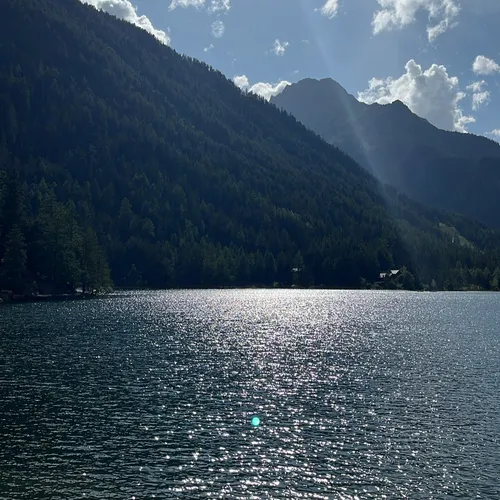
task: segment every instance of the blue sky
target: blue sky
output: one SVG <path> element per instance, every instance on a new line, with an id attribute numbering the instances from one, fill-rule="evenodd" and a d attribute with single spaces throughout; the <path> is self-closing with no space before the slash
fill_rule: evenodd
<path id="1" fill-rule="evenodd" d="M 82 0 L 141 26 L 178 51 L 205 61 L 220 70 L 244 89 L 269 97 L 286 86 L 303 78 L 333 78 L 361 101 L 384 103 L 399 99 L 406 103 L 413 111 L 441 128 L 482 134 L 500 140 L 500 8 L 500 0 Z"/>

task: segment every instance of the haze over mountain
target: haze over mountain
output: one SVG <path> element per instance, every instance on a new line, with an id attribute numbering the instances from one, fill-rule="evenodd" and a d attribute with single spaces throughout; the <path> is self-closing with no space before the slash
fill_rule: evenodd
<path id="1" fill-rule="evenodd" d="M 106 258 L 115 284 L 130 286 L 311 285 L 358 287 L 378 280 L 380 270 L 403 268 L 401 286 L 411 288 L 426 285 L 439 288 L 497 288 L 500 275 L 499 235 L 474 222 L 423 207 L 382 186 L 347 155 L 319 138 L 293 118 L 257 96 L 245 95 L 221 73 L 196 60 L 178 54 L 145 31 L 75 0 L 3 0 L 0 24 L 0 286 L 23 292 L 37 287 L 55 290 L 70 290 L 83 283 L 94 289 L 108 284 Z"/>
<path id="2" fill-rule="evenodd" d="M 306 79 L 288 87 L 280 94 L 271 99 L 274 104 L 290 113 L 309 128 L 350 155 L 383 182 L 391 185 L 418 201 L 444 209 L 458 212 L 481 221 L 493 227 L 500 227 L 500 209 L 498 205 L 498 194 L 500 190 L 500 144 L 484 137 L 441 130 L 414 114 L 400 101 L 384 105 L 362 103 L 346 92 L 340 84 L 331 79 L 316 80 Z"/>

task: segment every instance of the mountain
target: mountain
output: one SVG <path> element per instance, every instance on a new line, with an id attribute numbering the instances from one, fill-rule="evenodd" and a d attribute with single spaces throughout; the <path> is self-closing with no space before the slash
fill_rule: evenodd
<path id="1" fill-rule="evenodd" d="M 500 185 L 500 145 L 484 137 L 441 130 L 414 114 L 400 100 L 388 105 L 364 104 L 348 93 L 336 82 L 330 79 L 317 80 L 306 79 L 288 87 L 272 100 L 275 105 L 287 111 L 328 142 L 337 146 L 346 152 L 383 182 L 391 185 L 418 201 L 440 208 L 457 212 L 476 219 L 492 227 L 500 228 L 500 211 L 497 202 Z"/>
<path id="2" fill-rule="evenodd" d="M 454 215 L 426 209 L 380 184 L 351 158 L 304 127 L 296 119 L 256 96 L 244 95 L 231 81 L 205 64 L 179 54 L 140 29 L 75 0 L 3 0 L 0 21 L 0 288 L 25 293 L 36 291 L 70 291 L 81 285 L 90 291 L 108 286 L 110 277 L 117 286 L 183 287 L 237 285 L 283 285 L 357 287 L 379 281 L 379 273 L 388 269 L 402 269 L 398 279 L 378 286 L 457 288 L 497 288 L 500 275 L 499 235 L 478 224 Z"/>

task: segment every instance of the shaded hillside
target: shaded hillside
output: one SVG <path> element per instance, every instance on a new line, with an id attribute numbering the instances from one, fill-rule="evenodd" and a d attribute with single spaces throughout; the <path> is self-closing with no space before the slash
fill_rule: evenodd
<path id="1" fill-rule="evenodd" d="M 383 182 L 390 184 L 418 201 L 475 218 L 492 227 L 500 228 L 500 210 L 497 204 L 498 192 L 500 188 L 500 145 L 484 137 L 441 130 L 411 112 L 405 105 L 398 101 L 388 105 L 369 105 L 359 102 L 336 82 L 330 79 L 318 80 L 306 79 L 286 88 L 283 93 L 273 98 L 272 103 L 289 112 L 308 127 L 320 135 L 328 142 L 337 146 L 348 153 Z"/>
<path id="2" fill-rule="evenodd" d="M 426 211 L 393 193 L 384 192 L 374 178 L 341 151 L 329 145 L 284 112 L 254 96 L 244 96 L 229 80 L 203 63 L 179 55 L 139 29 L 74 0 L 3 0 L 0 21 L 0 169 L 4 172 L 0 187 L 1 287 L 71 289 L 79 285 L 98 288 L 107 282 L 104 252 L 115 284 L 127 286 L 193 286 L 298 284 L 354 287 L 377 280 L 381 269 L 407 266 L 410 285 L 418 286 L 420 280 L 451 286 L 457 261 L 465 268 L 465 284 L 476 284 L 478 272 L 485 287 L 492 286 L 498 256 L 492 251 L 498 236 L 472 222 Z M 473 244 L 464 246 L 439 229 L 439 222 L 454 228 Z"/>

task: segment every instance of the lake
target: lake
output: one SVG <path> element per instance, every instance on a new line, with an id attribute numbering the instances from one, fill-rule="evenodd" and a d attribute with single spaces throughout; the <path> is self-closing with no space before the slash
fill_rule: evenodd
<path id="1" fill-rule="evenodd" d="M 414 498 L 500 498 L 500 294 L 300 290 L 211 290 L 126 293 L 98 300 L 0 305 L 0 499 L 66 499 L 227 498 L 242 499 L 287 498 L 329 499 Z"/>

